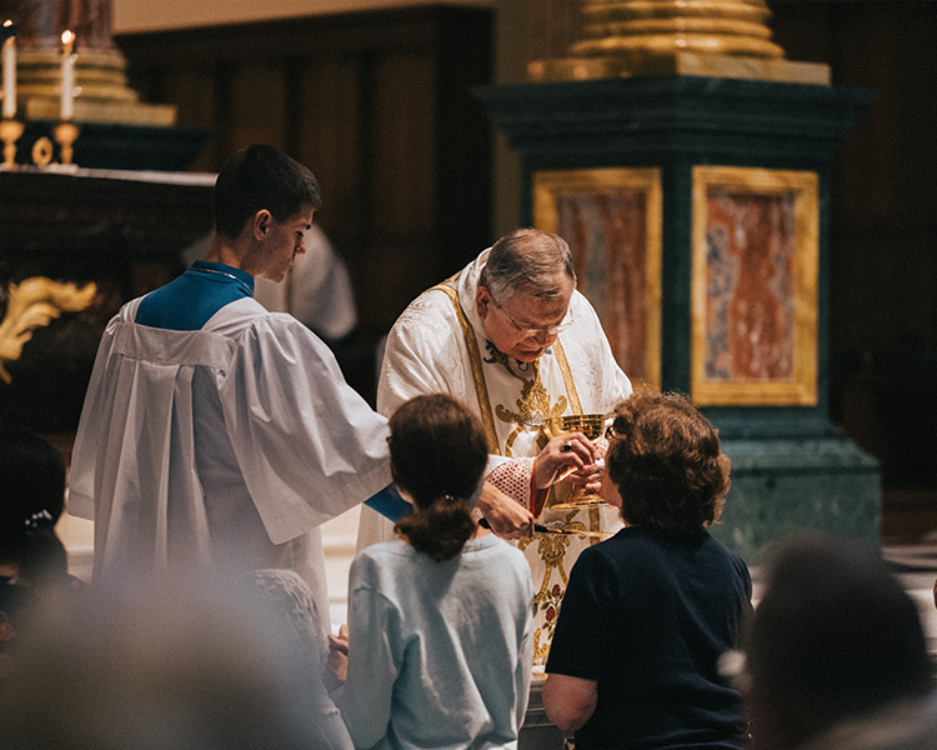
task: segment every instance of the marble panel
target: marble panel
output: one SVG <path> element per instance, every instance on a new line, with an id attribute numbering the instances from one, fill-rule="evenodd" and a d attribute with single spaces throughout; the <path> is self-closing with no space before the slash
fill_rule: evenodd
<path id="1" fill-rule="evenodd" d="M 661 206 L 659 169 L 601 169 L 537 173 L 535 177 L 535 223 L 539 228 L 557 233 L 569 242 L 574 258 L 578 289 L 589 299 L 598 314 L 618 363 L 636 383 L 660 384 L 660 290 Z"/>
<path id="2" fill-rule="evenodd" d="M 692 396 L 697 403 L 707 405 L 816 405 L 818 237 L 817 178 L 815 173 L 720 167 L 696 167 L 693 171 L 693 271 Z"/>

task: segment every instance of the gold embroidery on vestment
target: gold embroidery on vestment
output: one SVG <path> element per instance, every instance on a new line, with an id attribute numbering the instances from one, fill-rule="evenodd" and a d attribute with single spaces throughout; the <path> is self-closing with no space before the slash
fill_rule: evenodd
<path id="1" fill-rule="evenodd" d="M 540 378 L 539 361 L 529 362 L 533 375 L 532 379 L 526 378 L 513 370 L 507 357 L 493 349 L 494 360 L 522 383 L 520 398 L 515 401 L 518 411 L 514 412 L 499 404 L 495 409 L 496 417 L 503 422 L 514 425 L 514 428 L 506 440 L 504 456 L 513 456 L 512 446 L 526 425 L 541 424 L 541 435 L 544 423 L 548 423 L 551 418 L 562 415 L 567 405 L 566 396 L 560 396 L 556 403 L 551 407 L 551 399 Z"/>
<path id="2" fill-rule="evenodd" d="M 462 331 L 471 363 L 481 419 L 486 433 L 490 453 L 494 455 L 501 455 L 500 445 L 494 423 L 487 386 L 482 367 L 481 357 L 474 328 L 468 320 L 459 302 L 457 290 L 450 285 L 458 282 L 460 273 L 456 275 L 428 291 L 439 290 L 447 294 L 452 304 Z"/>
<path id="3" fill-rule="evenodd" d="M 566 387 L 567 394 L 570 400 L 571 410 L 573 414 L 579 415 L 583 413 L 577 390 L 572 375 L 564 350 L 558 338 L 553 345 L 554 352 Z"/>

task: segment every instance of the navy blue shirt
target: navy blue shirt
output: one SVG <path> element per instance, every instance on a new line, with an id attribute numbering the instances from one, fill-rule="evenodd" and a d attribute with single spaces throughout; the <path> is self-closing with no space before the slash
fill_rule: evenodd
<path id="1" fill-rule="evenodd" d="M 679 542 L 640 527 L 629 527 L 608 540 L 583 551 L 572 569 L 545 671 L 597 681 L 597 707 L 591 718 L 576 734 L 576 750 L 607 748 L 738 748 L 745 744 L 746 725 L 738 692 L 724 685 L 717 672 L 717 661 L 723 653 L 735 647 L 742 621 L 751 611 L 751 580 L 746 564 L 707 533 L 692 542 Z"/>

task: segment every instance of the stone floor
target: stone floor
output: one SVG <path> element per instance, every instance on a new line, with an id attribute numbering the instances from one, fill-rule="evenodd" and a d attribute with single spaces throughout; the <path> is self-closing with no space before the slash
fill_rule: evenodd
<path id="1" fill-rule="evenodd" d="M 928 537 L 914 543 L 888 544 L 883 545 L 883 556 L 892 570 L 902 581 L 906 589 L 918 604 L 932 657 L 937 661 L 937 608 L 935 604 L 933 590 L 937 574 L 937 537 Z"/>
<path id="2" fill-rule="evenodd" d="M 915 535 L 904 534 L 887 538 L 882 548 L 884 558 L 919 606 L 932 653 L 937 657 L 937 609 L 933 596 L 933 586 L 937 576 L 937 531 Z M 359 509 L 356 508 L 322 526 L 333 630 L 346 621 L 348 570 L 354 555 Z M 85 580 L 90 580 L 91 574 L 93 547 L 92 523 L 65 514 L 57 529 L 69 552 L 70 567 L 73 574 Z M 754 597 L 756 604 L 760 597 L 759 570 L 755 567 L 752 571 L 755 586 Z"/>

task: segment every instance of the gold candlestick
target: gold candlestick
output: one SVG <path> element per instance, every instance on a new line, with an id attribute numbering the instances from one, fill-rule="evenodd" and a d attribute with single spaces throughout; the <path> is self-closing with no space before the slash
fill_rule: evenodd
<path id="1" fill-rule="evenodd" d="M 72 145 L 76 140 L 80 132 L 80 128 L 72 122 L 62 122 L 54 128 L 53 134 L 60 147 L 60 156 L 62 165 L 71 165 L 73 157 L 73 149 Z"/>
<path id="2" fill-rule="evenodd" d="M 0 137 L 4 144 L 4 168 L 11 169 L 15 166 L 16 147 L 16 143 L 24 131 L 24 124 L 14 119 L 5 119 L 0 122 Z"/>

